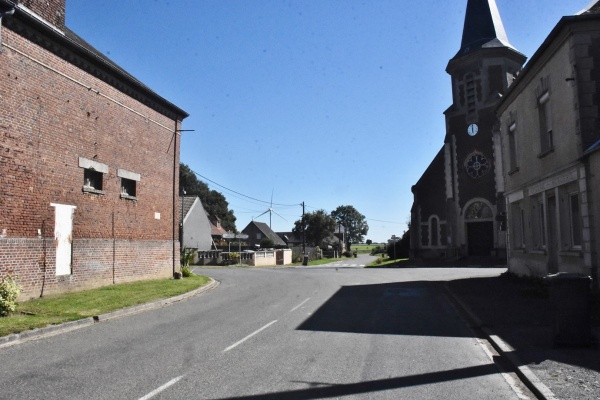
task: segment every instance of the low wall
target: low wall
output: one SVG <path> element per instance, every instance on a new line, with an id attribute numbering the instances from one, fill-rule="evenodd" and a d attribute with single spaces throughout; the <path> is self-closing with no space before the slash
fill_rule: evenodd
<path id="1" fill-rule="evenodd" d="M 198 264 L 203 265 L 219 265 L 239 263 L 251 266 L 264 266 L 287 265 L 292 263 L 292 250 L 288 249 L 280 249 L 276 250 L 270 249 L 271 250 L 251 251 L 245 251 L 241 253 L 235 252 L 205 251 L 198 251 Z M 233 254 L 240 254 L 240 260 L 234 259 L 230 256 Z"/>

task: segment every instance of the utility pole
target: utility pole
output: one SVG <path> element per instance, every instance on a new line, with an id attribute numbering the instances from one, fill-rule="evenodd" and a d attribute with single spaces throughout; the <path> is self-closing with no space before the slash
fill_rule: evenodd
<path id="1" fill-rule="evenodd" d="M 305 233 L 305 204 L 306 203 L 302 202 L 302 233 L 303 251 L 303 256 L 304 256 L 306 252 Z"/>

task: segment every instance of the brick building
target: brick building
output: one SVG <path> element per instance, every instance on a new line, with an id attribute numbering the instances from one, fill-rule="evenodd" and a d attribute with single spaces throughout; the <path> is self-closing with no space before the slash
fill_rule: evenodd
<path id="1" fill-rule="evenodd" d="M 178 207 L 179 129 L 187 113 L 158 95 L 92 47 L 65 26 L 65 0 L 0 0 L 1 25 L 0 42 L 0 276 L 18 276 L 18 282 L 24 287 L 23 298 L 105 285 L 127 281 L 171 276 L 179 264 Z"/>

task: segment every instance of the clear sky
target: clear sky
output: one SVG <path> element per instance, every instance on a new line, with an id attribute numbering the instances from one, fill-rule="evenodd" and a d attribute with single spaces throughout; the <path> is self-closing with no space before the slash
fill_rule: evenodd
<path id="1" fill-rule="evenodd" d="M 460 48 L 466 1 L 338 0 L 67 0 L 67 26 L 150 88 L 190 114 L 182 126 L 195 132 L 183 132 L 181 158 L 211 188 L 224 194 L 237 218 L 237 230 L 242 230 L 253 218 L 269 224 L 269 214 L 256 218 L 269 208 L 272 195 L 273 207 L 283 218 L 272 214 L 272 228 L 276 231 L 290 231 L 302 212 L 301 202 L 305 202 L 307 213 L 321 208 L 329 212 L 342 205 L 352 205 L 365 216 L 370 228 L 366 238 L 378 243 L 405 232 L 413 199 L 411 189 L 444 143 L 445 125 L 443 111 L 451 105 L 451 85 L 445 67 Z M 589 4 L 591 0 L 496 0 L 511 45 L 530 58 L 562 16 L 574 14 Z"/>

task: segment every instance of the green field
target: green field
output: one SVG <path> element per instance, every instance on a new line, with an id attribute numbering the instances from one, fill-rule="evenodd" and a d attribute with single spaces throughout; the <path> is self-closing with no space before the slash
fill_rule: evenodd
<path id="1" fill-rule="evenodd" d="M 383 247 L 386 245 L 384 244 L 380 244 L 374 243 L 370 245 L 364 244 L 359 244 L 351 245 L 351 249 L 352 251 L 356 251 L 359 253 L 369 253 L 374 249 L 378 247 Z"/>

